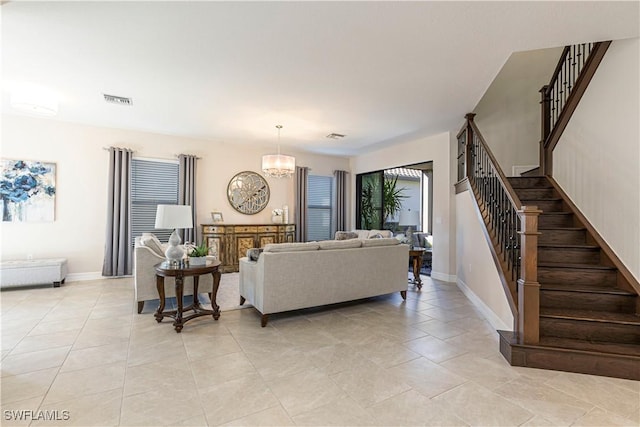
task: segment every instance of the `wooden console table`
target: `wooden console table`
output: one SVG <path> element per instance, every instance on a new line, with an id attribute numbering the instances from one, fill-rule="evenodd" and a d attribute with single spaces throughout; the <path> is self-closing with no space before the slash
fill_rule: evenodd
<path id="1" fill-rule="evenodd" d="M 260 248 L 270 243 L 295 242 L 295 224 L 251 224 L 247 225 L 235 224 L 201 224 L 203 240 L 210 249 L 210 254 L 216 256 L 221 263 L 220 270 L 223 273 L 239 271 L 239 259 L 246 256 L 247 249 Z"/>

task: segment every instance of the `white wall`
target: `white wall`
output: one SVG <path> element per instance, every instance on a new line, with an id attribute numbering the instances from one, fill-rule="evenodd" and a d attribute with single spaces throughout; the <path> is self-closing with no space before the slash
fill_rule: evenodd
<path id="1" fill-rule="evenodd" d="M 513 318 L 505 292 L 503 288 L 491 254 L 489 245 L 482 230 L 483 225 L 476 212 L 475 201 L 470 191 L 465 191 L 456 195 L 457 260 L 459 260 L 457 268 L 457 281 L 460 288 L 482 311 L 496 329 L 513 330 Z"/>
<path id="2" fill-rule="evenodd" d="M 260 171 L 262 155 L 273 151 L 274 147 L 254 147 L 233 145 L 219 142 L 116 129 L 102 128 L 22 116 L 2 115 L 2 158 L 37 160 L 57 163 L 56 220 L 50 223 L 1 223 L 1 259 L 24 259 L 29 255 L 35 257 L 66 257 L 69 262 L 69 271 L 73 274 L 87 273 L 94 275 L 102 269 L 106 216 L 108 153 L 102 147 L 115 146 L 132 148 L 138 157 L 173 159 L 179 153 L 193 154 L 200 157 L 197 168 L 197 220 L 198 224 L 210 222 L 210 211 L 217 210 L 223 212 L 225 223 L 270 223 L 271 209 L 286 204 L 290 205 L 290 217 L 293 222 L 294 179 L 282 180 L 267 178 L 271 191 L 271 200 L 268 208 L 256 215 L 249 216 L 238 213 L 229 204 L 226 197 L 226 187 L 232 176 L 243 170 Z M 314 174 L 331 175 L 335 169 L 349 170 L 349 160 L 344 158 L 286 151 L 295 156 L 298 165 L 311 167 Z"/>
<path id="3" fill-rule="evenodd" d="M 636 277 L 640 279 L 640 81 L 640 38 L 613 41 L 553 153 L 553 169 L 554 177 L 573 201 Z"/>
<path id="4" fill-rule="evenodd" d="M 541 134 L 540 87 L 548 84 L 563 48 L 552 48 L 512 53 L 473 111 L 477 114 L 474 120 L 507 177 L 512 175 L 512 165 L 528 166 L 536 166 L 539 162 L 539 142 Z"/>
<path id="5" fill-rule="evenodd" d="M 433 161 L 433 244 L 434 248 L 432 277 L 442 280 L 455 281 L 455 252 L 451 253 L 451 248 L 455 248 L 455 210 L 452 205 L 454 193 L 451 166 L 451 139 L 449 132 L 388 147 L 369 153 L 351 158 L 352 184 L 351 188 L 355 188 L 355 175 L 357 174 L 429 161 Z M 351 223 L 355 225 L 355 207 L 351 211 Z"/>

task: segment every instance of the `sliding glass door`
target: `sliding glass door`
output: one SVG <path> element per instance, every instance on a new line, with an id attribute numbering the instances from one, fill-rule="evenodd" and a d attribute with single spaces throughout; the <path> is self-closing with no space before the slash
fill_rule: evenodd
<path id="1" fill-rule="evenodd" d="M 382 229 L 384 220 L 383 209 L 383 201 L 384 171 L 379 171 L 363 174 L 356 175 L 356 192 L 357 196 L 356 229 Z"/>

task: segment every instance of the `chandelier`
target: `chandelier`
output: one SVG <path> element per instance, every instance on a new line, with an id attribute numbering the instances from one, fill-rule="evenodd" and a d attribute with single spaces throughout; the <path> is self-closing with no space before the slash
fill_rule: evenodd
<path id="1" fill-rule="evenodd" d="M 262 155 L 262 170 L 265 175 L 276 178 L 287 178 L 292 176 L 295 171 L 295 157 L 280 154 L 280 130 L 282 129 L 282 125 L 276 125 L 278 132 L 278 150 L 277 154 Z"/>

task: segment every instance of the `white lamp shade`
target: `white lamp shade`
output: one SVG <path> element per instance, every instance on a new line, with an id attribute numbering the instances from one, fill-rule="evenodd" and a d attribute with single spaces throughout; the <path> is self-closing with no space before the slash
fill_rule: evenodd
<path id="1" fill-rule="evenodd" d="M 262 160 L 262 170 L 267 176 L 274 177 L 290 177 L 295 171 L 295 157 L 279 154 L 272 154 L 270 155 L 263 155 Z"/>
<path id="2" fill-rule="evenodd" d="M 411 225 L 418 226 L 420 222 L 420 218 L 418 210 L 413 211 L 409 209 L 410 210 L 404 210 L 400 212 L 399 219 L 399 225 Z"/>
<path id="3" fill-rule="evenodd" d="M 155 229 L 176 229 L 191 228 L 193 227 L 192 210 L 190 205 L 158 205 L 156 214 L 155 225 Z"/>

